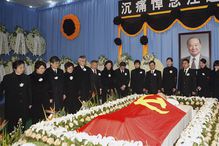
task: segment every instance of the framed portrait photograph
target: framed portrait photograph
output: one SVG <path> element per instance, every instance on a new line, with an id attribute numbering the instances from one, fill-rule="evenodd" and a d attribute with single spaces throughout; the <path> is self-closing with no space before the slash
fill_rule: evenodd
<path id="1" fill-rule="evenodd" d="M 184 33 L 180 33 L 179 36 L 179 66 L 181 69 L 182 60 L 184 59 L 188 59 L 190 63 L 190 68 L 195 69 L 199 69 L 199 62 L 202 58 L 206 59 L 207 63 L 207 66 L 210 67 L 211 63 L 211 32 L 209 31 L 203 31 L 205 32 L 200 32 Z"/>

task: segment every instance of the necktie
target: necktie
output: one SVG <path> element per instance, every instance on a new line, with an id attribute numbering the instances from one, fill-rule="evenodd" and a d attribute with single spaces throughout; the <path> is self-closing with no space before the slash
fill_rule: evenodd
<path id="1" fill-rule="evenodd" d="M 94 70 L 94 74 L 97 74 L 97 72 L 98 71 Z"/>
<path id="2" fill-rule="evenodd" d="M 193 58 L 192 61 L 191 69 L 196 69 L 195 60 L 197 59 Z"/>

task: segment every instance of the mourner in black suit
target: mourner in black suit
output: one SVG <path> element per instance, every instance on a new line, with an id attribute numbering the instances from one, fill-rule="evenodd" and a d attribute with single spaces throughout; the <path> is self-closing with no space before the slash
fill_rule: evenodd
<path id="1" fill-rule="evenodd" d="M 101 71 L 97 69 L 98 65 L 98 61 L 94 60 L 92 60 L 91 63 L 91 71 L 92 69 L 91 78 L 91 86 L 92 96 L 94 96 L 98 95 L 99 98 L 102 94 L 102 90 L 101 75 Z"/>
<path id="2" fill-rule="evenodd" d="M 66 72 L 64 74 L 64 106 L 67 113 L 72 113 L 70 114 L 76 113 L 80 109 L 82 105 L 79 99 L 79 93 L 77 80 L 75 76 L 74 70 L 74 66 L 73 63 L 69 62 L 65 63 L 65 70 Z"/>
<path id="3" fill-rule="evenodd" d="M 178 83 L 178 88 L 180 95 L 189 97 L 190 96 L 197 94 L 195 93 L 196 89 L 196 71 L 192 69 L 189 68 L 189 61 L 188 59 L 184 59 L 182 63 L 183 69 L 182 68 L 179 72 Z"/>
<path id="4" fill-rule="evenodd" d="M 35 70 L 30 76 L 31 83 L 32 97 L 32 121 L 33 123 L 37 123 L 39 120 L 43 120 L 44 119 L 44 115 L 43 108 L 46 109 L 50 108 L 49 107 L 49 99 L 50 101 L 49 91 L 51 88 L 49 87 L 49 83 L 47 78 L 46 77 L 45 72 L 46 68 L 46 64 L 45 63 L 41 61 L 37 61 L 35 64 Z"/>
<path id="5" fill-rule="evenodd" d="M 140 60 L 135 60 L 134 62 L 135 70 L 134 68 L 131 72 L 131 81 L 130 86 L 132 90 L 132 93 L 143 94 L 143 90 L 145 86 L 144 83 L 145 85 L 145 70 L 144 70 L 140 68 L 141 63 Z"/>
<path id="6" fill-rule="evenodd" d="M 151 70 L 146 73 L 145 84 L 146 91 L 150 94 L 157 94 L 159 91 L 160 93 L 162 80 L 161 76 L 161 72 L 155 69 L 155 63 L 154 61 L 150 61 L 149 65 L 150 69 Z"/>
<path id="7" fill-rule="evenodd" d="M 210 97 L 210 78 L 211 70 L 207 67 L 206 63 L 207 63 L 206 59 L 201 59 L 200 62 L 200 67 L 197 72 L 197 88 L 198 96 L 203 97 L 201 96 L 206 97 Z"/>
<path id="8" fill-rule="evenodd" d="M 119 95 L 119 97 L 124 97 L 128 95 L 129 90 L 128 85 L 129 87 L 130 78 L 130 74 L 128 69 L 126 69 L 126 64 L 125 62 L 121 62 L 120 65 L 120 67 L 119 68 L 115 70 L 115 83 L 117 91 Z"/>
<path id="9" fill-rule="evenodd" d="M 219 100 L 219 60 L 216 60 L 214 63 L 214 70 L 212 70 L 211 75 L 211 87 L 212 95 L 214 98 L 218 98 Z"/>
<path id="10" fill-rule="evenodd" d="M 60 59 L 56 56 L 54 56 L 50 58 L 50 69 L 49 67 L 46 71 L 46 75 L 49 82 L 51 88 L 50 93 L 50 102 L 53 102 L 57 111 L 62 109 L 63 105 L 63 74 L 63 70 L 59 69 L 60 63 Z"/>
<path id="11" fill-rule="evenodd" d="M 163 73 L 162 88 L 162 92 L 164 92 L 164 94 L 169 95 L 174 95 L 176 91 L 177 77 L 177 70 L 174 66 L 173 68 L 173 59 L 169 57 L 169 58 L 166 59 L 167 67 L 164 68 Z"/>
<path id="12" fill-rule="evenodd" d="M 108 94 L 109 95 L 111 95 L 115 93 L 115 84 L 114 82 L 115 80 L 113 68 L 113 64 L 111 60 L 107 60 L 109 61 L 106 61 L 104 67 L 105 65 L 103 72 L 102 70 L 102 74 L 101 78 L 103 90 L 102 93 L 102 103 L 106 102 Z"/>
<path id="13" fill-rule="evenodd" d="M 90 68 L 85 65 L 86 63 L 86 57 L 84 56 L 80 56 L 78 60 L 78 65 L 79 66 L 75 67 L 75 75 L 79 89 L 79 92 L 80 100 L 85 101 L 86 101 L 90 100 L 91 96 L 91 74 L 92 72 Z"/>
<path id="14" fill-rule="evenodd" d="M 5 97 L 5 117 L 7 121 L 8 119 L 8 132 L 12 131 L 14 126 L 16 126 L 20 118 L 21 119 L 22 119 L 24 125 L 25 125 L 27 118 L 28 120 L 30 110 L 32 103 L 31 85 L 30 80 L 28 76 L 24 74 L 25 70 L 25 66 L 24 61 L 20 60 L 13 62 L 13 68 L 14 72 L 10 74 L 5 75 L 2 82 L 1 81 L 0 90 L 0 95 Z"/>

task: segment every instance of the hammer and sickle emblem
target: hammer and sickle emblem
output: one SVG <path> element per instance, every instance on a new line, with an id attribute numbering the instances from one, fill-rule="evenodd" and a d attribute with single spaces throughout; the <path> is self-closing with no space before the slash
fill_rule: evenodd
<path id="1" fill-rule="evenodd" d="M 155 98 L 157 99 L 145 99 L 145 96 L 142 97 L 138 99 L 138 100 L 133 103 L 136 105 L 142 105 L 150 109 L 151 110 L 155 111 L 161 114 L 165 114 L 170 113 L 168 112 L 170 111 L 162 110 L 154 106 L 149 104 L 150 103 L 156 103 L 160 105 L 162 109 L 165 109 L 166 107 L 166 103 L 163 98 L 159 97 L 159 96 Z"/>

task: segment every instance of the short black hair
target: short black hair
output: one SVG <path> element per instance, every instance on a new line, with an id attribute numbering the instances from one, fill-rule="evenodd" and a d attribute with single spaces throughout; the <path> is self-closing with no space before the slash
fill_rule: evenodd
<path id="1" fill-rule="evenodd" d="M 166 60 L 166 61 L 171 60 L 169 61 L 173 62 L 173 58 L 172 57 L 168 57 Z"/>
<path id="2" fill-rule="evenodd" d="M 49 61 L 50 61 L 50 63 L 60 62 L 60 61 L 59 57 L 55 56 L 52 56 Z"/>
<path id="3" fill-rule="evenodd" d="M 124 62 L 122 62 L 119 64 L 121 68 L 121 66 L 126 66 L 126 63 Z"/>
<path id="4" fill-rule="evenodd" d="M 13 69 L 17 69 L 17 67 L 23 64 L 24 66 L 25 64 L 26 63 L 22 60 L 17 60 L 12 63 L 12 67 Z"/>
<path id="5" fill-rule="evenodd" d="M 69 67 L 73 67 L 74 69 L 74 64 L 71 62 L 66 62 L 64 66 L 65 68 L 66 71 Z"/>
<path id="6" fill-rule="evenodd" d="M 182 60 L 182 63 L 186 61 L 188 63 L 189 63 L 189 59 L 186 58 Z"/>
<path id="7" fill-rule="evenodd" d="M 155 60 L 154 62 L 153 60 L 149 62 L 149 65 L 153 63 L 155 65 L 156 65 Z"/>
<path id="8" fill-rule="evenodd" d="M 104 65 L 105 67 L 109 62 L 113 67 L 113 62 L 111 60 L 107 60 Z"/>
<path id="9" fill-rule="evenodd" d="M 94 63 L 98 63 L 98 61 L 97 60 L 93 60 L 92 59 L 91 64 Z"/>
<path id="10" fill-rule="evenodd" d="M 219 60 L 215 60 L 213 66 L 216 67 L 214 66 L 219 66 Z"/>
<path id="11" fill-rule="evenodd" d="M 80 57 L 79 55 L 79 58 L 84 59 L 86 59 L 86 56 L 85 55 L 81 55 Z"/>
<path id="12" fill-rule="evenodd" d="M 207 63 L 206 59 L 202 58 L 201 60 L 200 58 L 200 62 L 204 63 L 205 65 Z"/>
<path id="13" fill-rule="evenodd" d="M 139 63 L 140 65 L 141 63 L 141 61 L 139 60 L 135 60 L 134 63 L 135 64 Z"/>
<path id="14" fill-rule="evenodd" d="M 35 62 L 34 69 L 36 70 L 40 68 L 42 66 L 44 66 L 46 69 L 46 63 L 42 61 L 39 61 L 39 60 Z"/>

